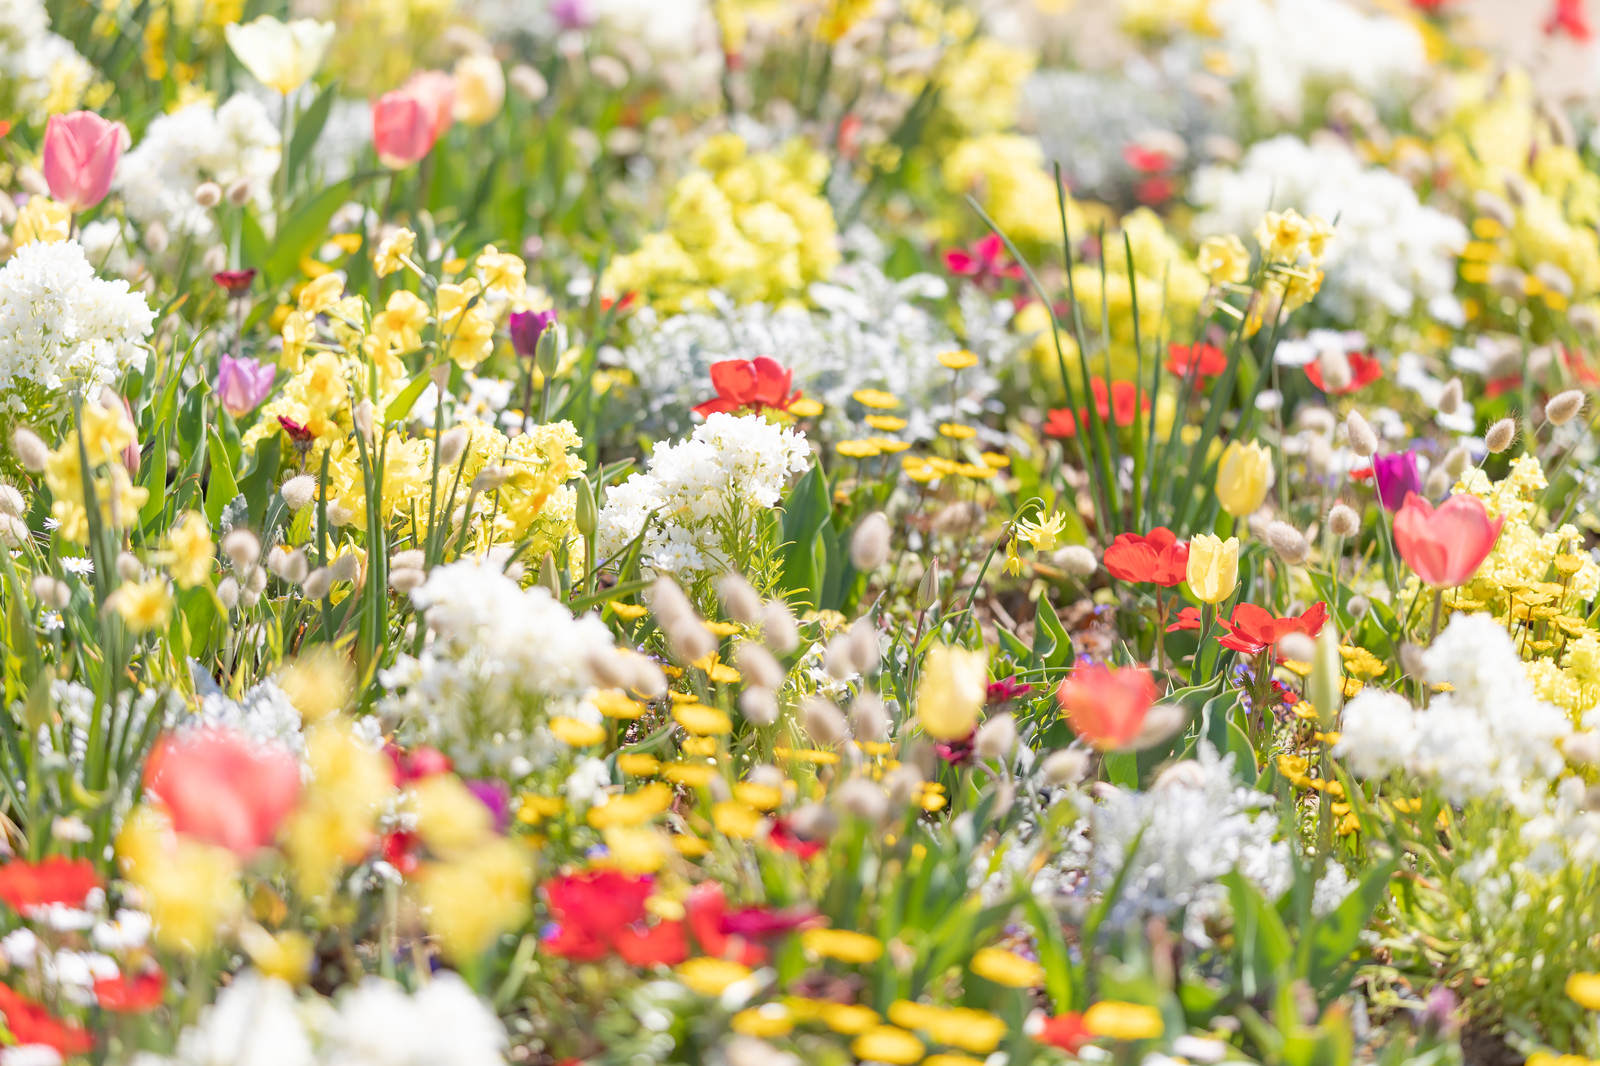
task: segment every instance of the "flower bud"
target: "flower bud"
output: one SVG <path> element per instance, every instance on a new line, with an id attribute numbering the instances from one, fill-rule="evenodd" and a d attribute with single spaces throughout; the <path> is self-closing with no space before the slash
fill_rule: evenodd
<path id="1" fill-rule="evenodd" d="M 717 643 L 678 584 L 669 577 L 659 577 L 651 589 L 651 610 L 674 656 L 682 662 L 691 663 L 709 656 L 717 650 Z"/>
<path id="2" fill-rule="evenodd" d="M 938 563 L 936 559 L 932 559 L 928 563 L 918 585 L 914 605 L 918 610 L 924 610 L 932 606 L 937 600 L 939 595 L 940 579 Z"/>
<path id="3" fill-rule="evenodd" d="M 445 432 L 439 439 L 439 461 L 442 469 L 453 469 L 462 457 L 470 435 L 466 427 L 458 426 Z"/>
<path id="4" fill-rule="evenodd" d="M 845 635 L 854 672 L 864 676 L 876 670 L 880 664 L 881 654 L 877 630 L 871 619 L 864 616 L 853 624 Z"/>
<path id="5" fill-rule="evenodd" d="M 1278 520 L 1274 520 L 1268 524 L 1265 537 L 1269 545 L 1282 560 L 1291 565 L 1297 565 L 1305 561 L 1310 552 L 1310 546 L 1303 534 L 1289 523 Z"/>
<path id="6" fill-rule="evenodd" d="M 1485 435 L 1485 444 L 1488 451 L 1494 455 L 1503 452 L 1509 448 L 1515 439 L 1517 428 L 1515 420 L 1511 418 L 1503 418 L 1492 425 Z"/>
<path id="7" fill-rule="evenodd" d="M 1352 451 L 1361 458 L 1370 458 L 1377 452 L 1379 445 L 1377 434 L 1359 411 L 1353 410 L 1348 413 L 1345 424 L 1346 432 Z"/>
<path id="8" fill-rule="evenodd" d="M 1454 415 L 1459 409 L 1463 399 L 1463 388 L 1460 379 L 1453 376 L 1445 385 L 1439 395 L 1437 406 L 1438 411 L 1444 415 Z"/>
<path id="9" fill-rule="evenodd" d="M 848 725 L 843 714 L 835 704 L 821 696 L 811 696 L 802 703 L 800 716 L 802 727 L 818 747 L 831 747 L 843 741 L 848 735 Z"/>
<path id="10" fill-rule="evenodd" d="M 1558 426 L 1564 425 L 1578 415 L 1583 407 L 1585 398 L 1583 391 L 1576 389 L 1569 389 L 1557 394 L 1548 401 L 1544 409 L 1545 416 L 1551 424 Z"/>
<path id="11" fill-rule="evenodd" d="M 1343 503 L 1338 503 L 1331 508 L 1328 514 L 1327 521 L 1329 530 L 1336 536 L 1343 538 L 1347 538 L 1359 532 L 1360 526 L 1360 519 L 1355 510 Z"/>
<path id="12" fill-rule="evenodd" d="M 764 726 L 773 724 L 778 720 L 779 710 L 774 694 L 770 690 L 755 686 L 748 686 L 742 692 L 739 699 L 739 708 L 743 717 L 753 725 Z"/>
<path id="13" fill-rule="evenodd" d="M 250 530 L 243 528 L 235 528 L 223 537 L 220 546 L 223 554 L 228 557 L 233 566 L 239 570 L 246 570 L 256 563 L 260 555 L 260 541 Z"/>
<path id="14" fill-rule="evenodd" d="M 1044 759 L 1041 765 L 1041 772 L 1045 781 L 1052 786 L 1063 787 L 1074 785 L 1084 778 L 1089 768 L 1089 757 L 1087 752 L 1079 748 L 1066 748 L 1055 752 Z"/>
<path id="15" fill-rule="evenodd" d="M 1017 734 L 1015 722 L 1011 714 L 1002 714 L 987 720 L 978 728 L 974 740 L 974 751 L 978 758 L 985 760 L 1006 760 L 1016 746 Z"/>
<path id="16" fill-rule="evenodd" d="M 218 599 L 228 611 L 232 611 L 238 605 L 241 593 L 237 580 L 234 576 L 228 575 L 218 582 L 215 590 Z"/>
<path id="17" fill-rule="evenodd" d="M 34 473 L 43 471 L 50 457 L 50 450 L 39 436 L 26 427 L 19 426 L 12 432 L 11 443 L 13 451 L 23 468 Z"/>
<path id="18" fill-rule="evenodd" d="M 761 645 L 750 641 L 740 641 L 735 648 L 734 657 L 736 668 L 748 684 L 774 691 L 781 689 L 786 679 L 786 672 L 769 651 Z"/>
<path id="19" fill-rule="evenodd" d="M 1441 467 L 1452 480 L 1458 480 L 1465 472 L 1471 462 L 1471 455 L 1465 446 L 1457 445 L 1448 452 L 1441 463 Z"/>
<path id="20" fill-rule="evenodd" d="M 298 511 L 309 505 L 315 497 L 317 485 L 314 475 L 302 474 L 289 479 L 280 489 L 280 494 L 291 511 Z"/>
<path id="21" fill-rule="evenodd" d="M 787 604 L 781 600 L 773 600 L 762 605 L 759 615 L 759 622 L 765 644 L 776 654 L 785 655 L 794 651 L 799 646 L 799 633 L 794 617 Z"/>
<path id="22" fill-rule="evenodd" d="M 887 518 L 882 511 L 871 513 L 858 524 L 851 541 L 851 560 L 857 570 L 866 573 L 873 571 L 884 564 L 889 557 L 892 531 Z"/>
<path id="23" fill-rule="evenodd" d="M 16 517 L 22 517 L 26 509 L 26 503 L 20 492 L 12 485 L 0 481 L 0 513 L 6 514 Z"/>
<path id="24" fill-rule="evenodd" d="M 740 574 L 730 571 L 720 576 L 715 584 L 720 603 L 730 620 L 752 626 L 760 622 L 762 611 L 762 602 L 752 585 Z"/>
<path id="25" fill-rule="evenodd" d="M 875 692 L 863 691 L 856 696 L 850 707 L 849 715 L 851 731 L 856 738 L 863 741 L 882 741 L 888 739 L 889 721 L 888 713 L 880 697 Z"/>
<path id="26" fill-rule="evenodd" d="M 66 583 L 49 575 L 41 574 L 34 578 L 31 586 L 33 594 L 40 603 L 49 608 L 57 610 L 65 608 L 71 600 L 71 589 Z"/>
<path id="27" fill-rule="evenodd" d="M 1446 495 L 1449 491 L 1453 480 L 1441 466 L 1430 471 L 1423 485 L 1423 493 L 1430 499 L 1437 499 Z"/>

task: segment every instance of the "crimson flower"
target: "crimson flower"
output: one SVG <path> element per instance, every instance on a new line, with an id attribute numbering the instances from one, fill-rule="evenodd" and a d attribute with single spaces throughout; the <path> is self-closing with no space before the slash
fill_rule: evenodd
<path id="1" fill-rule="evenodd" d="M 989 234 L 967 249 L 956 248 L 947 250 L 943 253 L 946 268 L 953 274 L 974 279 L 980 284 L 996 283 L 1003 280 L 1012 280 L 1022 277 L 1023 272 L 1019 265 L 1008 261 L 1003 241 L 998 235 Z"/>
<path id="2" fill-rule="evenodd" d="M 731 935 L 726 924 L 727 912 L 726 901 L 721 884 L 704 883 L 691 890 L 685 902 L 685 922 L 703 954 L 734 959 L 746 965 L 755 966 L 765 961 L 767 952 L 759 945 L 752 943 L 742 936 Z"/>
<path id="3" fill-rule="evenodd" d="M 1123 158 L 1130 168 L 1144 174 L 1158 174 L 1167 171 L 1171 165 L 1171 157 L 1162 150 L 1133 143 L 1123 147 Z"/>
<path id="4" fill-rule="evenodd" d="M 119 1013 L 142 1013 L 152 1009 L 162 1003 L 165 987 L 165 975 L 157 966 L 131 978 L 122 974 L 109 978 L 95 980 L 93 988 L 96 1001 L 103 1010 Z"/>
<path id="5" fill-rule="evenodd" d="M 643 921 L 646 915 L 645 904 L 653 890 L 653 879 L 647 876 L 632 876 L 613 870 L 600 869 L 559 876 L 544 884 L 544 892 L 555 922 L 555 929 L 545 937 L 545 947 L 551 954 L 579 961 L 593 961 L 605 957 L 628 927 Z"/>
<path id="6" fill-rule="evenodd" d="M 793 854 L 803 860 L 809 860 L 822 851 L 825 846 L 823 841 L 804 838 L 796 834 L 788 819 L 780 817 L 775 819 L 766 839 L 768 843 L 779 850 Z"/>
<path id="7" fill-rule="evenodd" d="M 1326 603 L 1318 602 L 1300 615 L 1279 617 L 1259 606 L 1248 603 L 1241 603 L 1235 606 L 1230 619 L 1219 620 L 1225 632 L 1218 641 L 1224 646 L 1248 655 L 1255 655 L 1267 650 L 1289 635 L 1299 633 L 1313 638 L 1320 633 L 1328 617 Z"/>
<path id="8" fill-rule="evenodd" d="M 1556 0 L 1553 9 L 1543 25 L 1543 32 L 1549 37 L 1563 32 L 1577 42 L 1585 43 L 1593 38 L 1593 30 L 1588 21 L 1584 8 L 1584 0 Z"/>
<path id="9" fill-rule="evenodd" d="M 1174 344 L 1169 345 L 1169 357 L 1165 367 L 1173 374 L 1182 377 L 1192 374 L 1200 378 L 1212 378 L 1218 376 L 1226 369 L 1228 361 L 1222 350 L 1214 345 L 1198 342 L 1192 345 Z"/>
<path id="10" fill-rule="evenodd" d="M 401 786 L 438 774 L 449 772 L 452 767 L 451 761 L 444 753 L 430 746 L 422 745 L 410 751 L 406 751 L 391 743 L 384 748 L 393 765 L 395 784 Z"/>
<path id="11" fill-rule="evenodd" d="M 1033 685 L 1019 682 L 1012 676 L 990 682 L 986 691 L 986 702 L 992 704 L 1010 702 L 1025 697 L 1033 691 Z"/>
<path id="12" fill-rule="evenodd" d="M 0 897 L 15 910 L 25 913 L 33 908 L 55 904 L 76 907 L 81 905 L 91 890 L 99 887 L 100 881 L 90 861 L 53 856 L 36 863 L 15 860 L 0 868 Z"/>
<path id="13" fill-rule="evenodd" d="M 421 864 L 422 841 L 419 835 L 413 831 L 400 829 L 389 832 L 383 837 L 380 850 L 383 860 L 396 870 L 402 877 L 409 877 L 416 873 Z"/>
<path id="14" fill-rule="evenodd" d="M 1327 387 L 1319 361 L 1315 360 L 1305 365 L 1304 370 L 1308 378 L 1316 388 L 1324 392 L 1332 391 L 1339 395 L 1352 393 L 1383 377 L 1382 365 L 1377 358 L 1358 352 L 1349 352 L 1347 356 L 1351 377 L 1349 385 L 1337 390 L 1331 390 Z"/>
<path id="15" fill-rule="evenodd" d="M 1120 580 L 1141 583 L 1150 583 L 1170 588 L 1185 581 L 1189 544 L 1177 540 L 1175 534 L 1167 527 L 1157 527 L 1144 535 L 1125 533 L 1118 535 L 1103 554 L 1103 563 L 1108 572 Z"/>
<path id="16" fill-rule="evenodd" d="M 717 397 L 695 406 L 692 410 L 703 416 L 719 412 L 730 413 L 748 408 L 758 411 L 767 408 L 785 410 L 801 397 L 798 392 L 791 392 L 792 372 L 766 355 L 749 360 L 728 360 L 712 363 L 710 370 L 712 382 L 718 393 Z"/>
<path id="17" fill-rule="evenodd" d="M 1202 626 L 1200 609 L 1191 605 L 1180 610 L 1176 618 L 1167 627 L 1167 632 L 1194 631 L 1199 630 Z"/>
<path id="18" fill-rule="evenodd" d="M 307 426 L 287 417 L 279 415 L 277 420 L 284 431 L 296 445 L 303 448 L 309 446 L 314 436 Z"/>
<path id="19" fill-rule="evenodd" d="M 235 296 L 241 295 L 249 289 L 257 273 L 253 268 L 220 271 L 213 274 L 212 280 L 229 294 Z"/>
<path id="20" fill-rule="evenodd" d="M 93 1038 L 86 1030 L 75 1024 L 55 1017 L 43 1005 L 23 997 L 8 986 L 0 984 L 0 1014 L 16 1045 L 47 1045 L 64 1057 L 88 1053 L 93 1047 Z"/>
<path id="21" fill-rule="evenodd" d="M 1088 1029 L 1080 1012 L 1070 1012 L 1047 1018 L 1034 1035 L 1038 1042 L 1054 1046 L 1074 1055 L 1095 1039 L 1095 1034 Z"/>

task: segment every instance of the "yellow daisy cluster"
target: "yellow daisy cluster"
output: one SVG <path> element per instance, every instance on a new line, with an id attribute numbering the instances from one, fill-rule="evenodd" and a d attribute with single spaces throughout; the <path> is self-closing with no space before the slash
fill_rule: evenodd
<path id="1" fill-rule="evenodd" d="M 1496 545 L 1471 582 L 1454 591 L 1446 601 L 1458 610 L 1487 610 L 1506 622 L 1527 662 L 1527 673 L 1540 696 L 1576 715 L 1591 709 L 1600 698 L 1600 637 L 1584 619 L 1585 605 L 1600 592 L 1600 568 L 1581 549 L 1582 533 L 1570 523 L 1551 529 L 1541 529 L 1537 499 L 1548 483 L 1537 457 L 1523 456 L 1513 460 L 1507 477 L 1495 483 L 1480 469 L 1469 470 L 1458 486 L 1483 500 L 1490 515 L 1506 518 Z"/>
<path id="2" fill-rule="evenodd" d="M 59 524 L 58 533 L 67 540 L 79 544 L 88 543 L 89 527 L 84 480 L 84 454 L 88 461 L 101 520 L 113 529 L 127 529 L 137 522 L 139 511 L 148 500 L 148 489 L 135 485 L 123 459 L 124 452 L 136 442 L 136 429 L 120 401 L 84 405 L 79 427 L 68 432 L 46 461 L 44 476 L 52 497 L 51 515 Z"/>
<path id="3" fill-rule="evenodd" d="M 798 139 L 776 151 L 752 154 L 744 139 L 734 134 L 723 134 L 710 139 L 695 156 L 696 169 L 679 180 L 670 197 L 666 229 L 646 236 L 637 250 L 613 261 L 602 279 L 602 288 L 614 297 L 633 292 L 667 313 L 709 306 L 708 292 L 718 290 L 741 302 L 781 302 L 802 298 L 809 283 L 829 277 L 839 258 L 837 230 L 832 210 L 820 193 L 827 171 L 827 159 Z"/>

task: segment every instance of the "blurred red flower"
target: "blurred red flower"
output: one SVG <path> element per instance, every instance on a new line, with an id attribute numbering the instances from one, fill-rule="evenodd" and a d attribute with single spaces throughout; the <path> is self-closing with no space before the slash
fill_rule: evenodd
<path id="1" fill-rule="evenodd" d="M 57 904 L 75 907 L 81 905 L 90 891 L 100 886 L 100 881 L 90 861 L 53 856 L 36 863 L 16 860 L 0 867 L 0 897 L 15 910 L 25 913 L 34 907 Z"/>
<path id="2" fill-rule="evenodd" d="M 712 363 L 710 370 L 712 382 L 718 394 L 714 399 L 696 405 L 692 410 L 703 416 L 719 412 L 730 413 L 748 408 L 758 411 L 767 408 L 785 410 L 801 397 L 798 392 L 791 392 L 792 372 L 766 355 L 747 360 L 728 360 Z"/>
<path id="3" fill-rule="evenodd" d="M 1144 535 L 1125 533 L 1118 535 L 1104 553 L 1102 561 L 1107 571 L 1120 580 L 1132 582 L 1151 583 L 1165 587 L 1174 587 L 1185 580 L 1189 544 L 1177 540 L 1175 534 L 1167 527 L 1157 527 Z"/>

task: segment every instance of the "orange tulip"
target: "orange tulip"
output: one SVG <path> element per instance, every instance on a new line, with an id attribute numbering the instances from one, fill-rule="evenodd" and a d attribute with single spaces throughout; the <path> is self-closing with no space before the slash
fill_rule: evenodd
<path id="1" fill-rule="evenodd" d="M 1110 668 L 1102 664 L 1077 667 L 1057 688 L 1058 702 L 1075 732 L 1094 747 L 1103 751 L 1128 748 L 1140 737 L 1147 716 L 1158 695 L 1157 683 L 1149 671 L 1142 667 Z"/>

